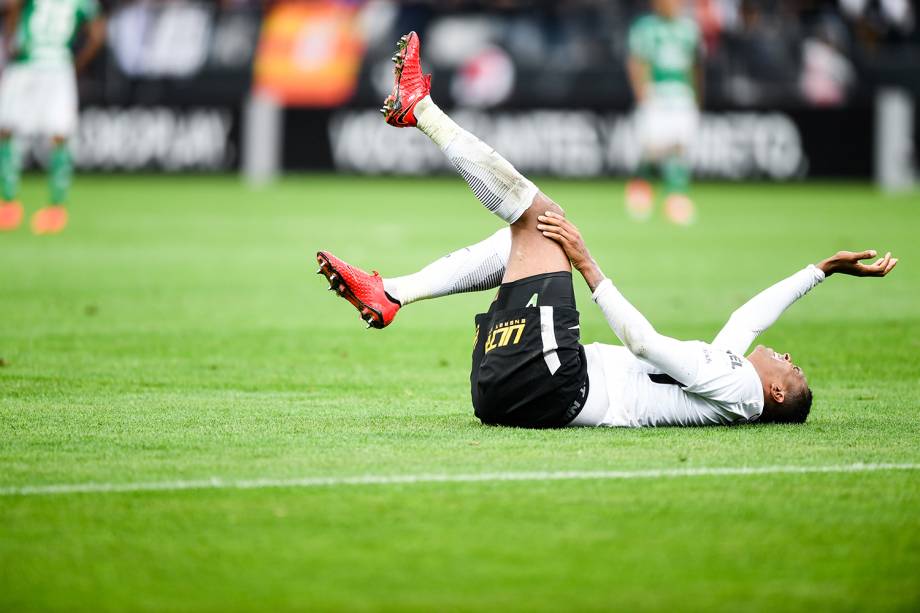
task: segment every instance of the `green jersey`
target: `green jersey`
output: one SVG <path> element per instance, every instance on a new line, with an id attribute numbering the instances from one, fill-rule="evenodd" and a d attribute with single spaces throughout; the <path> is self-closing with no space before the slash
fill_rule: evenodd
<path id="1" fill-rule="evenodd" d="M 694 67 L 699 53 L 700 37 L 699 31 L 694 21 L 688 18 L 666 19 L 656 14 L 650 14 L 637 19 L 629 30 L 629 54 L 648 64 L 652 95 L 658 97 L 694 97 Z"/>
<path id="2" fill-rule="evenodd" d="M 100 10 L 97 0 L 24 0 L 16 32 L 14 62 L 59 65 L 72 63 L 72 56 L 70 46 L 77 31 L 81 24 L 98 16 Z"/>

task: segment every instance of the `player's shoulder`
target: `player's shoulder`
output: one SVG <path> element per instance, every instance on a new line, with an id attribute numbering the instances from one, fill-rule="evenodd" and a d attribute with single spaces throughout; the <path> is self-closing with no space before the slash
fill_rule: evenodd
<path id="1" fill-rule="evenodd" d="M 647 13 L 639 16 L 634 19 L 630 27 L 630 32 L 636 32 L 650 30 L 660 25 L 660 20 L 658 16 L 653 13 Z"/>
<path id="2" fill-rule="evenodd" d="M 683 15 L 676 20 L 676 24 L 681 31 L 687 36 L 692 38 L 695 40 L 699 39 L 700 35 L 699 27 L 697 21 L 691 16 L 687 15 Z"/>
<path id="3" fill-rule="evenodd" d="M 90 19 L 94 18 L 102 14 L 103 8 L 99 0 L 74 0 L 74 4 L 77 11 L 82 14 L 85 18 Z"/>

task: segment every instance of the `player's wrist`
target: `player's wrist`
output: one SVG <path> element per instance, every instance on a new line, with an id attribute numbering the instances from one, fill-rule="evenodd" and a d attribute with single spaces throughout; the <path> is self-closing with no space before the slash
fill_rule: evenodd
<path id="1" fill-rule="evenodd" d="M 594 292 L 597 288 L 606 278 L 594 260 L 590 259 L 581 266 L 576 266 L 576 268 L 582 275 L 591 291 Z"/>
<path id="2" fill-rule="evenodd" d="M 837 264 L 836 259 L 832 257 L 824 260 L 817 264 L 817 268 L 827 277 L 833 274 L 837 269 Z"/>

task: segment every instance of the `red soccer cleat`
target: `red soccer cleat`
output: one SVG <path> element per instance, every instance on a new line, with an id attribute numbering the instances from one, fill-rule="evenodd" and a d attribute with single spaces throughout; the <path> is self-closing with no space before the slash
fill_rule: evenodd
<path id="1" fill-rule="evenodd" d="M 66 227 L 68 218 L 67 209 L 61 205 L 50 205 L 35 212 L 32 217 L 31 223 L 33 234 L 40 235 L 56 234 L 60 232 Z"/>
<path id="2" fill-rule="evenodd" d="M 393 91 L 386 99 L 381 110 L 387 123 L 396 127 L 413 127 L 417 125 L 417 120 L 414 114 L 414 110 L 418 101 L 429 95 L 430 89 L 431 75 L 423 74 L 420 62 L 420 40 L 415 31 L 401 37 L 397 44 L 397 52 L 392 58 L 396 65 L 394 72 L 395 76 L 395 82 Z"/>
<path id="3" fill-rule="evenodd" d="M 0 202 L 0 231 L 10 231 L 14 230 L 20 225 L 23 215 L 23 208 L 21 204 L 17 202 Z"/>
<path id="4" fill-rule="evenodd" d="M 372 327 L 382 329 L 391 323 L 400 308 L 400 304 L 390 299 L 385 292 L 382 277 L 375 271 L 370 274 L 339 259 L 328 252 L 320 251 L 316 257 L 320 267 L 316 274 L 323 274 L 330 283 L 329 289 L 350 302 L 360 313 L 368 328 Z"/>

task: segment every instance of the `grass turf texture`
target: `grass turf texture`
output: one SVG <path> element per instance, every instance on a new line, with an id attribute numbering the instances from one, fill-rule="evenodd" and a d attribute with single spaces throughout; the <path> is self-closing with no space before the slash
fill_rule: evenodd
<path id="1" fill-rule="evenodd" d="M 795 357 L 809 377 L 817 399 L 808 425 L 695 429 L 523 431 L 480 426 L 469 407 L 468 370 L 473 314 L 487 307 L 491 294 L 473 294 L 411 305 L 387 331 L 364 330 L 356 312 L 313 275 L 313 253 L 320 247 L 385 274 L 404 274 L 499 227 L 458 180 L 376 180 L 319 176 L 291 179 L 267 191 L 251 193 L 232 178 L 80 178 L 66 234 L 34 238 L 26 230 L 0 236 L 0 487 L 65 483 L 437 473 L 920 462 L 918 415 L 920 207 L 917 196 L 889 200 L 860 185 L 702 185 L 695 189 L 701 221 L 690 229 L 628 222 L 620 205 L 620 183 L 541 181 L 578 224 L 605 271 L 662 332 L 681 337 L 710 339 L 736 306 L 768 284 L 839 249 L 892 249 L 903 261 L 888 280 L 833 278 L 792 309 L 762 340 Z M 249 609 L 477 609 L 481 608 L 671 610 L 916 610 L 920 605 L 920 472 L 891 472 L 597 481 L 335 486 L 325 488 L 83 494 L 0 498 L 0 610 Z M 616 342 L 579 279 L 583 340 Z M 39 178 L 28 179 L 23 199 L 31 206 L 45 197 Z"/>

